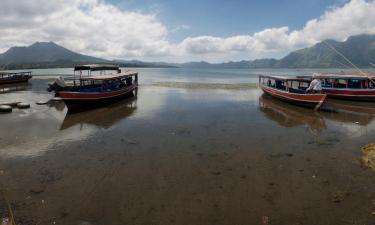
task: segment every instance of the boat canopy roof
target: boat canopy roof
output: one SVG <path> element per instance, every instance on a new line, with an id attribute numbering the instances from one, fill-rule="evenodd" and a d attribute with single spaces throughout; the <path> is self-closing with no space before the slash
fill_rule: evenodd
<path id="1" fill-rule="evenodd" d="M 119 68 L 119 66 L 115 65 L 97 64 L 89 64 L 87 65 L 83 65 L 75 66 L 74 69 L 75 71 L 88 70 L 92 71 L 109 70 L 118 70 Z"/>
<path id="2" fill-rule="evenodd" d="M 84 77 L 80 78 L 81 81 L 85 81 L 102 80 L 111 80 L 124 78 L 134 76 L 135 76 L 139 73 L 132 71 L 127 71 L 125 72 L 113 74 L 101 75 L 88 77 Z"/>
<path id="3" fill-rule="evenodd" d="M 375 74 L 321 74 L 317 75 L 317 78 L 326 79 L 360 79 L 371 79 L 375 78 Z"/>
<path id="4" fill-rule="evenodd" d="M 258 76 L 261 78 L 266 78 L 275 80 L 288 81 L 292 81 L 305 82 L 309 82 L 311 81 L 305 78 L 298 78 L 282 76 L 278 76 L 262 75 Z"/>

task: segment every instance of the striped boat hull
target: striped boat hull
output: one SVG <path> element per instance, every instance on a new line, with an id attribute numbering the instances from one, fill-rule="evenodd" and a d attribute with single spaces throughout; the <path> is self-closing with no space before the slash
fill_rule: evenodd
<path id="1" fill-rule="evenodd" d="M 335 98 L 347 100 L 367 101 L 375 101 L 375 90 L 363 89 L 354 89 L 346 88 L 348 89 L 328 88 L 324 88 L 323 86 L 323 90 L 327 95 L 327 96 L 331 98 Z"/>
<path id="2" fill-rule="evenodd" d="M 293 93 L 285 91 L 280 90 L 266 86 L 262 85 L 260 85 L 261 88 L 264 92 L 265 93 L 270 95 L 281 100 L 292 104 L 310 108 L 319 108 L 320 106 L 324 101 L 327 95 L 323 94 L 305 94 Z"/>
<path id="3" fill-rule="evenodd" d="M 94 107 L 93 108 L 104 105 L 113 103 L 123 99 L 132 95 L 137 86 L 138 85 L 134 84 L 133 85 L 125 87 L 121 89 L 113 91 L 103 92 L 98 92 L 86 93 L 71 91 L 62 91 L 58 93 L 63 100 L 68 108 Z"/>

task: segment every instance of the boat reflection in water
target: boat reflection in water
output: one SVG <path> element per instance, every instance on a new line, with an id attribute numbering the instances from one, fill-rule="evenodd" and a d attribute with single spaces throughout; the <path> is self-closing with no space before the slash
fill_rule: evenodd
<path id="1" fill-rule="evenodd" d="M 55 108 L 56 110 L 57 111 L 62 112 L 66 107 L 65 103 L 62 101 L 55 101 L 51 100 L 49 101 L 45 104 L 51 108 Z"/>
<path id="2" fill-rule="evenodd" d="M 8 93 L 16 91 L 23 91 L 28 89 L 31 88 L 31 84 L 29 83 L 16 83 L 14 84 L 1 84 L 0 87 L 0 94 Z"/>
<path id="3" fill-rule="evenodd" d="M 136 101 L 136 96 L 133 97 L 102 108 L 99 108 L 87 111 L 79 111 L 81 112 L 73 111 L 68 110 L 68 111 L 62 124 L 60 130 L 63 130 L 72 127 L 79 124 L 82 128 L 84 124 L 92 125 L 106 129 L 109 128 L 119 121 L 133 114 L 137 108 Z"/>
<path id="4" fill-rule="evenodd" d="M 259 108 L 266 116 L 268 118 L 284 127 L 294 127 L 302 125 L 307 125 L 314 137 L 319 136 L 320 132 L 327 129 L 327 124 L 329 123 L 333 125 L 343 126 L 357 132 L 366 132 L 366 129 L 370 126 L 374 119 L 375 115 L 375 104 L 353 102 L 333 99 L 328 99 L 321 108 L 321 110 L 317 112 L 298 107 L 278 101 L 264 94 L 259 97 Z"/>
<path id="5" fill-rule="evenodd" d="M 322 108 L 324 117 L 333 121 L 335 121 L 353 124 L 353 123 L 357 123 L 360 125 L 365 126 L 369 124 L 374 119 L 375 115 L 375 103 L 361 102 L 348 101 L 333 99 L 328 99 L 324 104 Z M 327 111 L 332 112 L 334 113 L 328 113 Z"/>
<path id="6" fill-rule="evenodd" d="M 276 122 L 280 125 L 286 127 L 293 127 L 303 125 L 307 125 L 310 130 L 313 134 L 317 134 L 322 130 L 326 128 L 325 122 L 319 113 L 312 111 L 308 109 L 295 106 L 294 105 L 286 104 L 265 94 L 262 94 L 259 99 L 259 108 L 266 116 L 268 118 Z"/>

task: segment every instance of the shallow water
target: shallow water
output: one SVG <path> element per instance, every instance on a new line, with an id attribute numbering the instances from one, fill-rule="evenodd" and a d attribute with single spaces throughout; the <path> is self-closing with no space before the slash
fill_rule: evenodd
<path id="1" fill-rule="evenodd" d="M 189 73 L 181 72 L 173 78 L 157 69 L 154 77 L 151 69 L 140 69 L 141 84 L 135 97 L 105 108 L 70 114 L 63 103 L 55 102 L 45 105 L 35 105 L 37 101 L 50 99 L 52 95 L 44 91 L 50 79 L 35 77 L 30 85 L 8 90 L 0 95 L 0 102 L 21 100 L 32 104 L 30 109 L 22 110 L 15 109 L 11 114 L 0 114 L 0 185 L 13 210 L 17 224 L 203 224 L 261 224 L 266 219 L 272 224 L 372 224 L 375 219 L 375 171 L 360 162 L 363 156 L 361 147 L 375 140 L 375 104 L 329 100 L 320 113 L 282 103 L 261 93 L 249 79 L 244 71 L 229 78 L 230 70 L 218 74 L 205 71 L 196 72 L 193 80 Z M 0 215 L 8 214 L 5 203 L 2 199 L 0 206 Z M 195 80 L 195 85 L 186 82 Z"/>

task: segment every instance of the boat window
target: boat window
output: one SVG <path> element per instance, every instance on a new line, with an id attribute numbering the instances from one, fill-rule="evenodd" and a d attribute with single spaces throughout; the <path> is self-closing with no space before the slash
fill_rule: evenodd
<path id="1" fill-rule="evenodd" d="M 324 79 L 324 81 L 323 86 L 326 87 L 334 87 L 336 84 L 337 83 L 335 79 L 329 78 L 328 79 Z"/>
<path id="2" fill-rule="evenodd" d="M 323 79 L 322 82 L 322 86 L 327 87 L 332 87 L 333 85 L 333 79 Z"/>
<path id="3" fill-rule="evenodd" d="M 292 85 L 288 87 L 296 88 L 299 88 L 300 84 L 300 82 L 298 81 L 292 81 Z"/>
<path id="4" fill-rule="evenodd" d="M 335 88 L 339 88 L 340 84 L 339 86 L 339 80 L 337 79 L 330 79 L 331 83 L 331 87 Z"/>
<path id="5" fill-rule="evenodd" d="M 374 84 L 375 81 L 368 80 L 368 87 L 373 89 L 374 87 L 375 89 L 375 82 Z"/>
<path id="6" fill-rule="evenodd" d="M 348 88 L 359 88 L 357 89 L 361 88 L 361 81 L 359 80 L 351 79 L 353 80 L 348 80 Z"/>
<path id="7" fill-rule="evenodd" d="M 262 78 L 261 82 L 262 82 L 263 85 L 270 87 L 275 87 L 275 80 L 274 80 L 270 78 Z"/>
<path id="8" fill-rule="evenodd" d="M 309 87 L 309 83 L 307 82 L 300 82 L 299 85 L 299 89 L 305 89 Z"/>
<path id="9" fill-rule="evenodd" d="M 365 89 L 369 88 L 368 82 L 370 81 L 366 80 L 362 80 L 361 88 L 365 88 Z"/>
<path id="10" fill-rule="evenodd" d="M 270 86 L 271 82 L 271 79 L 269 78 L 262 77 L 261 80 L 261 82 L 263 85 Z"/>
<path id="11" fill-rule="evenodd" d="M 268 78 L 267 85 L 268 86 L 275 88 L 276 87 L 276 83 L 275 80 L 269 79 Z"/>
<path id="12" fill-rule="evenodd" d="M 334 79 L 333 83 L 332 84 L 333 87 L 336 88 L 346 88 L 347 86 L 347 81 L 342 79 Z"/>
<path id="13" fill-rule="evenodd" d="M 276 87 L 277 89 L 286 90 L 285 82 L 283 81 L 277 80 L 276 83 Z"/>

